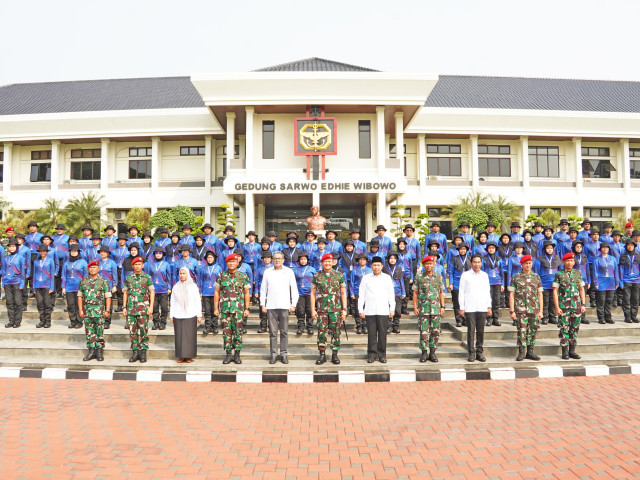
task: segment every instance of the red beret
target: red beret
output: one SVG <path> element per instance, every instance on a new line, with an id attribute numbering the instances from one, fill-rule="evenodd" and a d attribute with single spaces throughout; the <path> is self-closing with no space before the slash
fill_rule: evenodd
<path id="1" fill-rule="evenodd" d="M 321 263 L 328 259 L 331 260 L 333 260 L 333 257 L 331 253 L 326 253 L 328 254 L 324 254 L 321 259 Z"/>
<path id="2" fill-rule="evenodd" d="M 133 265 L 140 262 L 141 263 L 145 262 L 144 261 L 142 257 L 138 256 L 134 258 L 131 263 Z"/>
<path id="3" fill-rule="evenodd" d="M 95 266 L 99 266 L 99 261 L 97 260 L 93 260 L 95 261 L 92 261 L 88 263 L 88 267 Z M 141 257 L 136 257 L 139 258 Z M 134 260 L 135 262 L 135 259 Z"/>
<path id="4" fill-rule="evenodd" d="M 422 259 L 422 263 L 423 263 L 431 261 L 435 261 L 436 260 L 434 256 L 431 256 L 427 255 Z"/>
<path id="5" fill-rule="evenodd" d="M 574 253 L 570 252 L 568 253 L 566 253 L 562 258 L 563 261 L 569 259 L 573 259 L 575 257 Z"/>
<path id="6" fill-rule="evenodd" d="M 522 264 L 528 261 L 532 261 L 532 256 L 530 255 L 524 255 L 520 260 L 520 264 Z"/>
<path id="7" fill-rule="evenodd" d="M 628 222 L 627 224 L 626 222 L 625 228 L 633 227 L 634 226 L 633 222 Z"/>
<path id="8" fill-rule="evenodd" d="M 6 230 L 6 232 L 11 231 L 15 231 L 14 228 L 15 227 L 9 226 Z"/>
<path id="9" fill-rule="evenodd" d="M 227 262 L 231 260 L 238 260 L 238 255 L 234 254 L 236 253 L 231 253 L 225 258 L 225 262 Z"/>

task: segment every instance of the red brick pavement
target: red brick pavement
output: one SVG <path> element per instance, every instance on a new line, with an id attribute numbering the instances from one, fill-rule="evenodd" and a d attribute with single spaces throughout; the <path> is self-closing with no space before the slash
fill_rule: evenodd
<path id="1" fill-rule="evenodd" d="M 315 384 L 311 385 L 195 383 L 19 379 L 0 379 L 0 479 L 64 479 L 265 478 L 270 479 L 427 478 L 629 478 L 640 475 L 640 376 L 623 375 L 606 377 L 537 379 L 508 381 L 428 382 L 396 384 Z"/>

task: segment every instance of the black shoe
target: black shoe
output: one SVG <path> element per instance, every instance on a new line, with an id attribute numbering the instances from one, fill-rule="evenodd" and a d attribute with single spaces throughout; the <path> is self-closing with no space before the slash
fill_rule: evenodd
<path id="1" fill-rule="evenodd" d="M 604 324 L 606 323 L 604 319 L 598 319 L 598 323 L 600 324 Z"/>
<path id="2" fill-rule="evenodd" d="M 242 332 L 243 334 L 247 334 L 247 329 L 248 328 L 244 327 Z"/>
<path id="3" fill-rule="evenodd" d="M 479 362 L 484 362 L 487 360 L 481 352 L 477 352 L 479 353 L 476 353 L 476 360 L 481 361 Z"/>
<path id="4" fill-rule="evenodd" d="M 269 364 L 275 364 L 277 360 L 277 355 L 272 353 L 270 357 Z"/>
<path id="5" fill-rule="evenodd" d="M 379 357 L 380 364 L 381 363 L 387 363 L 387 361 L 386 357 L 381 356 L 382 357 Z M 339 359 L 338 361 L 337 363 L 339 363 Z M 335 363 L 337 362 L 333 362 Z M 337 359 L 337 356 L 336 357 Z"/>
<path id="6" fill-rule="evenodd" d="M 96 352 L 94 348 L 89 348 L 88 351 L 87 355 L 83 358 L 83 361 L 89 361 L 95 358 L 96 358 Z"/>
<path id="7" fill-rule="evenodd" d="M 549 324 L 552 324 L 557 325 L 558 323 L 558 321 L 556 317 L 551 317 L 549 320 Z"/>
<path id="8" fill-rule="evenodd" d="M 147 360 L 147 350 L 139 350 L 138 357 L 139 355 L 139 360 L 141 363 L 145 363 Z"/>
<path id="9" fill-rule="evenodd" d="M 132 363 L 138 360 L 139 358 L 138 350 L 133 350 L 132 353 L 131 358 L 130 356 L 129 362 Z"/>
<path id="10" fill-rule="evenodd" d="M 312 327 L 307 327 L 307 334 L 312 335 L 314 332 Z"/>
<path id="11" fill-rule="evenodd" d="M 288 358 L 286 354 L 282 355 L 281 356 L 281 362 L 284 364 L 288 364 L 289 362 Z"/>
<path id="12" fill-rule="evenodd" d="M 613 324 L 616 322 L 612 319 L 607 319 L 606 322 L 608 324 Z"/>
<path id="13" fill-rule="evenodd" d="M 315 363 L 318 365 L 324 364 L 326 361 L 326 355 L 324 351 L 320 351 L 319 356 Z"/>
<path id="14" fill-rule="evenodd" d="M 234 355 L 234 359 L 233 359 L 235 364 L 242 364 L 242 360 L 240 358 L 240 351 L 238 351 L 236 350 Z"/>
<path id="15" fill-rule="evenodd" d="M 387 333 L 386 331 L 387 334 L 391 333 L 391 327 L 387 327 Z"/>
<path id="16" fill-rule="evenodd" d="M 486 322 L 486 326 L 491 326 L 492 323 L 490 319 L 487 319 Z"/>
<path id="17" fill-rule="evenodd" d="M 569 348 L 568 345 L 562 345 L 562 351 L 561 358 L 565 360 L 570 358 L 569 357 L 568 348 Z"/>
<path id="18" fill-rule="evenodd" d="M 303 331 L 303 327 L 299 326 L 296 333 L 298 335 L 302 335 Z"/>
<path id="19" fill-rule="evenodd" d="M 64 307 L 63 310 L 63 312 L 67 313 L 68 312 L 68 308 L 66 307 Z"/>
<path id="20" fill-rule="evenodd" d="M 515 360 L 518 361 L 523 361 L 523 360 L 525 357 L 525 351 L 524 346 L 519 346 L 518 349 L 519 352 Z"/>
<path id="21" fill-rule="evenodd" d="M 427 351 L 423 351 L 419 360 L 421 364 L 422 363 L 425 363 L 427 361 L 428 357 L 428 353 Z"/>
<path id="22" fill-rule="evenodd" d="M 625 320 L 624 318 L 624 323 L 632 323 L 632 321 L 630 319 L 626 318 Z M 36 327 L 39 328 L 39 326 Z"/>
<path id="23" fill-rule="evenodd" d="M 544 319 L 542 319 L 541 322 L 542 325 L 547 325 L 548 321 L 548 319 L 546 318 Z"/>
<path id="24" fill-rule="evenodd" d="M 222 363 L 225 364 L 225 365 L 230 363 L 232 359 L 232 352 L 227 350 L 226 355 Z"/>
<path id="25" fill-rule="evenodd" d="M 333 364 L 340 364 L 340 361 L 338 357 L 338 351 L 333 351 L 332 354 L 332 360 L 331 360 Z"/>
<path id="26" fill-rule="evenodd" d="M 51 328 L 51 324 L 50 322 L 46 322 L 44 326 L 44 328 Z"/>
<path id="27" fill-rule="evenodd" d="M 392 328 L 392 332 L 396 334 L 399 334 L 400 332 L 399 327 L 395 326 Z"/>
<path id="28" fill-rule="evenodd" d="M 71 329 L 75 328 L 75 324 L 74 323 L 70 323 L 68 326 L 69 329 Z"/>
<path id="29" fill-rule="evenodd" d="M 116 307 L 114 310 L 114 312 L 119 313 L 123 311 L 123 308 L 121 307 Z"/>
<path id="30" fill-rule="evenodd" d="M 580 355 L 575 352 L 575 344 L 573 345 L 569 345 L 569 352 L 568 354 L 571 359 L 580 359 L 581 357 Z"/>
<path id="31" fill-rule="evenodd" d="M 409 313 L 407 308 L 402 308 L 401 310 L 401 314 L 406 315 L 410 314 Z"/>
<path id="32" fill-rule="evenodd" d="M 456 327 L 461 327 L 462 325 L 461 321 L 457 320 L 456 321 Z"/>
<path id="33" fill-rule="evenodd" d="M 367 363 L 373 363 L 375 361 L 376 357 L 376 355 L 374 354 L 369 354 L 368 356 Z"/>
<path id="34" fill-rule="evenodd" d="M 155 330 L 159 329 L 159 325 L 156 323 L 154 323 L 151 329 L 154 330 Z"/>
<path id="35" fill-rule="evenodd" d="M 106 323 L 105 321 L 104 328 L 105 330 L 110 328 L 110 322 Z"/>
<path id="36" fill-rule="evenodd" d="M 263 327 L 259 327 L 259 330 L 258 328 L 257 333 L 264 333 L 266 331 Z"/>
<path id="37" fill-rule="evenodd" d="M 534 353 L 534 346 L 532 345 L 530 346 L 528 346 L 526 356 L 526 358 L 531 360 L 538 361 L 540 360 L 540 357 Z"/>
<path id="38" fill-rule="evenodd" d="M 517 322 L 516 320 L 512 320 L 512 326 L 517 326 Z"/>
<path id="39" fill-rule="evenodd" d="M 581 324 L 590 324 L 590 321 L 588 319 L 584 318 L 582 319 L 581 320 Z"/>
<path id="40" fill-rule="evenodd" d="M 497 326 L 501 326 L 501 322 L 499 320 L 495 319 L 492 321 L 492 325 Z"/>
<path id="41" fill-rule="evenodd" d="M 21 325 L 21 323 L 14 323 L 13 326 L 13 328 L 19 328 Z"/>
<path id="42" fill-rule="evenodd" d="M 362 329 L 362 333 L 364 334 L 368 334 L 368 332 L 367 328 L 363 326 Z"/>
<path id="43" fill-rule="evenodd" d="M 36 326 L 36 328 L 40 328 L 44 327 L 45 323 L 42 321 L 40 321 Z"/>
<path id="44" fill-rule="evenodd" d="M 23 306 L 23 312 L 26 311 L 27 311 L 27 306 Z"/>
<path id="45" fill-rule="evenodd" d="M 75 330 L 76 329 L 82 328 L 83 324 L 81 323 L 76 323 L 74 326 Z"/>
<path id="46" fill-rule="evenodd" d="M 104 361 L 103 350 L 102 348 L 97 348 L 96 351 L 96 355 L 95 357 L 97 361 Z"/>
<path id="47" fill-rule="evenodd" d="M 436 349 L 432 348 L 430 353 L 429 351 L 429 361 L 434 363 L 438 363 L 438 357 L 436 357 Z"/>
<path id="48" fill-rule="evenodd" d="M 356 330 L 356 334 L 362 334 L 362 328 L 361 326 L 357 326 Z"/>
<path id="49" fill-rule="evenodd" d="M 468 358 L 468 362 L 474 362 L 475 358 L 475 353 L 469 353 Z"/>
<path id="50" fill-rule="evenodd" d="M 640 323 L 640 320 L 637 318 L 633 318 L 632 321 L 634 323 Z"/>
<path id="51" fill-rule="evenodd" d="M 212 332 L 213 334 L 217 334 L 218 333 L 218 329 L 217 326 L 213 326 L 212 328 Z"/>

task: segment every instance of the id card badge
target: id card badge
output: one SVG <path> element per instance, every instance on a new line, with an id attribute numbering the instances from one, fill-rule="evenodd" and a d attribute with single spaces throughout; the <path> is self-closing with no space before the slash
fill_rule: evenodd
<path id="1" fill-rule="evenodd" d="M 549 275 L 553 274 L 553 270 L 551 268 L 548 270 L 548 274 L 551 274 Z"/>
<path id="2" fill-rule="evenodd" d="M 492 276 L 493 278 L 497 277 L 497 273 L 496 270 L 492 270 Z"/>
<path id="3" fill-rule="evenodd" d="M 39 281 L 42 281 L 42 275 L 39 276 Z"/>
<path id="4" fill-rule="evenodd" d="M 212 284 L 210 282 L 209 285 L 209 289 L 213 288 Z"/>

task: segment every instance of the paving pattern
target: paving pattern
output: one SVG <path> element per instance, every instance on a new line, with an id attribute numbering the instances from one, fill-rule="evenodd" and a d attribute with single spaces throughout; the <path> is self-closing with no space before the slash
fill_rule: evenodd
<path id="1" fill-rule="evenodd" d="M 615 375 L 602 377 L 576 377 L 489 381 L 341 384 L 264 384 L 157 382 L 105 382 L 86 380 L 0 379 L 0 439 L 0 479 L 64 479 L 265 478 L 269 479 L 430 478 L 582 478 L 632 478 L 640 476 L 640 377 L 636 375 Z"/>

